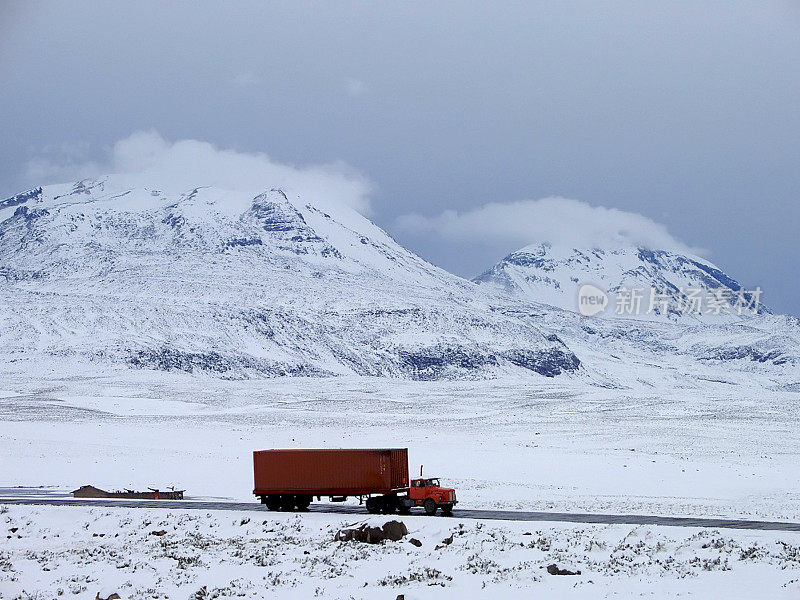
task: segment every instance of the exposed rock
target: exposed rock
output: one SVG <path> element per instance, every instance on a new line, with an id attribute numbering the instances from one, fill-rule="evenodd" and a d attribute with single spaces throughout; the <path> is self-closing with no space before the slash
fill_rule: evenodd
<path id="1" fill-rule="evenodd" d="M 422 542 L 419 540 L 415 538 L 410 538 L 408 542 L 417 547 L 421 547 L 422 546 Z"/>
<path id="2" fill-rule="evenodd" d="M 156 530 L 149 533 L 151 534 L 149 535 L 160 536 L 158 537 L 163 536 L 167 533 L 165 530 Z"/>
<path id="3" fill-rule="evenodd" d="M 572 571 L 565 569 L 559 568 L 556 564 L 552 564 L 547 566 L 547 572 L 552 575 L 581 575 L 581 570 L 576 571 Z"/>
<path id="4" fill-rule="evenodd" d="M 408 534 L 408 530 L 405 524 L 400 521 L 392 520 L 394 521 L 389 521 L 383 525 L 382 530 L 387 539 L 394 541 L 398 541 Z"/>
<path id="5" fill-rule="evenodd" d="M 383 540 L 397 541 L 401 540 L 408 532 L 407 528 L 404 523 L 397 521 L 389 521 L 382 526 L 382 528 L 369 526 L 364 524 L 357 528 L 344 529 L 337 532 L 334 539 L 342 542 L 355 541 L 375 544 L 385 541 Z"/>
<path id="6" fill-rule="evenodd" d="M 40 198 L 42 194 L 43 188 L 39 187 L 16 195 L 0 202 L 0 209 L 3 208 L 15 206 L 23 204 L 31 200 L 36 200 Z"/>

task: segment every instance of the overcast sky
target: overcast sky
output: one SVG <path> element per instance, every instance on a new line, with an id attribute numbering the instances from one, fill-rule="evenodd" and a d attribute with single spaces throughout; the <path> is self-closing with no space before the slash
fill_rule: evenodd
<path id="1" fill-rule="evenodd" d="M 116 142 L 142 137 L 163 145 L 190 138 L 243 154 L 264 153 L 277 163 L 331 170 L 357 186 L 363 212 L 407 246 L 435 264 L 464 276 L 475 276 L 512 250 L 540 240 L 546 224 L 582 236 L 588 219 L 604 220 L 600 232 L 619 216 L 619 227 L 636 226 L 656 244 L 666 239 L 698 250 L 747 286 L 762 286 L 766 303 L 779 311 L 800 314 L 800 284 L 795 274 L 800 245 L 800 5 L 796 1 L 725 2 L 369 3 L 200 3 L 4 2 L 0 13 L 0 196 L 76 174 L 87 166 L 112 164 Z M 551 196 L 571 199 L 536 203 Z"/>

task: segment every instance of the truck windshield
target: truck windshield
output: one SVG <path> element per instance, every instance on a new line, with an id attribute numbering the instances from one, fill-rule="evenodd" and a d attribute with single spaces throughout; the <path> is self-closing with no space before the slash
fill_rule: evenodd
<path id="1" fill-rule="evenodd" d="M 433 487 L 439 487 L 440 485 L 439 480 L 437 479 L 427 479 L 426 482 L 426 486 Z"/>

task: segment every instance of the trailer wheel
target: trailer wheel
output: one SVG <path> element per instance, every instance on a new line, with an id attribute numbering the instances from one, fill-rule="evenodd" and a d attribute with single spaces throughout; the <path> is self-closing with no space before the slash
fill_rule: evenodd
<path id="1" fill-rule="evenodd" d="M 312 497 L 308 495 L 296 495 L 295 498 L 295 506 L 298 511 L 307 511 L 310 504 L 312 500 Z"/>
<path id="2" fill-rule="evenodd" d="M 377 514 L 381 512 L 382 504 L 381 499 L 377 497 L 369 497 L 366 501 L 366 508 L 369 513 L 373 514 Z"/>
<path id="3" fill-rule="evenodd" d="M 424 509 L 426 514 L 431 516 L 436 514 L 437 510 L 437 506 L 435 502 L 432 498 L 427 498 L 424 502 Z"/>
<path id="4" fill-rule="evenodd" d="M 271 511 L 278 511 L 281 505 L 281 500 L 279 495 L 273 495 L 262 496 L 264 504 L 266 504 L 267 509 Z"/>
<path id="5" fill-rule="evenodd" d="M 384 514 L 391 514 L 395 513 L 397 501 L 395 496 L 383 496 L 383 504 L 381 512 Z"/>
<path id="6" fill-rule="evenodd" d="M 294 495 L 288 494 L 280 496 L 280 509 L 285 512 L 289 512 L 294 510 L 295 504 L 295 500 Z"/>
<path id="7" fill-rule="evenodd" d="M 398 507 L 398 513 L 402 515 L 406 515 L 410 514 L 410 507 L 402 503 L 400 503 Z"/>

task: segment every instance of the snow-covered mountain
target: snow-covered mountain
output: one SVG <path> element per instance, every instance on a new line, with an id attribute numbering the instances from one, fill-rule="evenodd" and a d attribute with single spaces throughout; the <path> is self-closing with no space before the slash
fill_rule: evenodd
<path id="1" fill-rule="evenodd" d="M 706 259 L 688 253 L 671 250 L 653 250 L 638 246 L 620 246 L 610 249 L 580 249 L 560 247 L 544 243 L 521 248 L 472 281 L 510 300 L 549 305 L 563 310 L 542 311 L 534 323 L 541 328 L 553 332 L 576 352 L 588 377 L 600 385 L 692 387 L 699 381 L 725 385 L 753 384 L 770 387 L 777 381 L 791 389 L 800 389 L 800 321 L 795 317 L 771 314 L 763 305 L 758 291 L 748 290 Z M 594 292 L 607 294 L 607 306 L 593 317 L 580 315 L 579 294 L 587 284 Z"/>
<path id="2" fill-rule="evenodd" d="M 491 310 L 491 296 L 472 284 L 436 268 L 395 243 L 385 232 L 348 207 L 326 203 L 325 198 L 303 199 L 273 188 L 255 195 L 212 188 L 176 189 L 150 187 L 130 176 L 110 176 L 101 179 L 35 189 L 0 202 L 0 351 L 4 360 L 34 362 L 40 367 L 55 361 L 92 361 L 98 366 L 116 364 L 168 370 L 201 371 L 232 377 L 246 376 L 351 374 L 421 378 L 485 376 L 506 372 L 527 372 L 550 376 L 578 370 L 580 361 L 560 340 L 537 329 L 529 320 Z"/>
<path id="3" fill-rule="evenodd" d="M 7 377 L 48 372 L 80 377 L 125 369 L 175 371 L 226 377 L 361 375 L 418 379 L 483 378 L 503 375 L 576 377 L 600 387 L 747 385 L 800 390 L 800 326 L 795 318 L 762 314 L 751 318 L 717 322 L 589 318 L 542 303 L 561 304 L 559 294 L 534 300 L 524 294 L 512 295 L 456 277 L 422 260 L 354 210 L 319 197 L 306 198 L 275 188 L 256 193 L 143 181 L 141 176 L 118 175 L 38 188 L 0 202 L 0 373 Z M 599 254 L 581 267 L 600 285 L 609 270 Z M 684 262 L 686 277 L 692 272 L 722 281 L 709 264 Z M 663 279 L 677 285 L 666 265 L 679 259 L 655 253 Z M 572 280 L 567 266 L 558 269 L 561 287 Z M 646 268 L 656 263 L 639 258 Z"/>
<path id="4" fill-rule="evenodd" d="M 553 246 L 547 242 L 525 247 L 509 255 L 489 270 L 475 278 L 475 282 L 518 298 L 541 302 L 573 311 L 579 310 L 579 289 L 588 283 L 609 294 L 609 302 L 602 314 L 652 320 L 681 320 L 685 322 L 734 322 L 750 315 L 768 313 L 757 290 L 746 290 L 734 279 L 710 262 L 692 254 L 663 250 L 655 250 L 633 245 L 607 249 L 582 249 Z"/>

